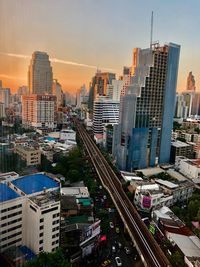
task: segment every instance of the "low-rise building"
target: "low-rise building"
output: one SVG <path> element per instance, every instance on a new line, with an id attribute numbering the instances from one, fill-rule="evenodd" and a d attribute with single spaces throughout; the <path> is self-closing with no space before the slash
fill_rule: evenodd
<path id="1" fill-rule="evenodd" d="M 25 162 L 26 160 L 26 165 L 29 166 L 39 165 L 41 162 L 41 153 L 39 149 L 32 147 L 28 145 L 18 145 L 20 144 L 16 145 L 14 150 Z"/>
<path id="2" fill-rule="evenodd" d="M 183 157 L 177 157 L 176 161 L 176 165 L 175 165 L 177 170 L 181 173 L 187 177 L 191 179 L 196 179 L 200 178 L 200 159 L 190 159 Z"/>
<path id="3" fill-rule="evenodd" d="M 179 250 L 184 256 L 184 259 L 186 266 L 193 267 L 191 266 L 197 267 L 200 262 L 200 241 L 198 237 L 194 235 L 190 229 L 167 207 L 162 207 L 161 209 L 153 211 L 153 219 L 158 226 L 160 230 L 174 246 L 176 246 Z"/>
<path id="4" fill-rule="evenodd" d="M 171 162 L 175 163 L 175 160 L 177 156 L 184 156 L 188 158 L 192 158 L 193 156 L 193 146 L 187 143 L 179 141 L 173 141 L 171 144 L 171 151 L 170 158 Z"/>
<path id="5" fill-rule="evenodd" d="M 182 202 L 187 201 L 189 197 L 191 197 L 194 189 L 194 185 L 186 180 L 187 181 L 173 182 L 160 179 L 153 179 L 151 181 L 131 180 L 130 184 L 132 188 L 130 190 L 135 193 L 134 198 L 134 203 L 138 210 L 144 211 L 148 212 L 163 206 L 167 206 L 169 207 L 173 205 L 178 202 Z"/>
<path id="6" fill-rule="evenodd" d="M 69 141 L 67 140 L 72 141 L 76 142 L 76 132 L 74 130 L 70 129 L 64 129 L 60 131 L 60 140 Z"/>

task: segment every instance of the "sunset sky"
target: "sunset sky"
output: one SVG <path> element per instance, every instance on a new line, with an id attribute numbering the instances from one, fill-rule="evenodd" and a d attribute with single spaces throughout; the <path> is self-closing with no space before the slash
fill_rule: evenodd
<path id="1" fill-rule="evenodd" d="M 150 38 L 150 21 L 151 11 L 154 10 L 154 29 L 153 40 L 159 40 L 161 44 L 168 42 L 173 42 L 181 45 L 181 55 L 179 67 L 178 91 L 184 90 L 188 73 L 192 70 L 196 80 L 196 88 L 200 89 L 200 51 L 199 47 L 200 39 L 199 29 L 200 25 L 200 0 L 142 0 L 138 1 L 134 0 L 0 0 L 0 78 L 3 82 L 4 87 L 10 87 L 14 92 L 19 86 L 27 84 L 27 72 L 31 54 L 35 51 L 46 51 L 52 59 L 53 75 L 62 85 L 63 89 L 73 93 L 84 83 L 88 86 L 89 82 L 96 71 L 97 67 L 102 70 L 111 70 L 120 76 L 123 66 L 130 66 L 132 59 L 132 49 L 135 47 L 148 48 Z"/>

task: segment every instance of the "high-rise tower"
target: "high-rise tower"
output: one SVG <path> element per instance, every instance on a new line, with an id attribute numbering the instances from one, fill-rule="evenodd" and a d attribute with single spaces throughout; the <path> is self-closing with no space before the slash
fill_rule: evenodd
<path id="1" fill-rule="evenodd" d="M 151 48 L 139 50 L 134 74 L 122 100 L 123 105 L 120 111 L 120 123 L 114 127 L 113 155 L 120 170 L 130 170 L 154 166 L 158 163 L 168 163 L 170 158 L 171 138 L 171 132 L 172 128 L 175 102 L 177 77 L 179 60 L 180 46 L 175 44 L 170 43 L 161 47 L 159 44 L 153 44 Z"/>
<path id="2" fill-rule="evenodd" d="M 49 58 L 48 53 L 42 52 L 37 51 L 32 54 L 32 58 L 30 64 L 28 72 L 28 80 L 29 92 L 32 94 L 52 94 L 52 90 L 53 76 L 52 69 Z"/>
<path id="3" fill-rule="evenodd" d="M 192 71 L 190 71 L 188 76 L 187 79 L 186 90 L 192 92 L 194 92 L 196 88 L 195 83 L 195 79 L 193 73 L 192 75 Z"/>

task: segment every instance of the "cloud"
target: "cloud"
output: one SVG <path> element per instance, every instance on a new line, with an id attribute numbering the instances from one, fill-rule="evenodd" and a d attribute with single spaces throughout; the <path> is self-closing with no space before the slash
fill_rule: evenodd
<path id="1" fill-rule="evenodd" d="M 64 64 L 69 65 L 80 67 L 88 68 L 97 69 L 97 66 L 85 64 L 83 63 L 81 63 L 70 61 L 54 58 L 50 58 L 50 61 L 56 63 Z M 30 56 L 21 54 L 7 53 L 0 52 L 1 56 L 2 55 L 13 57 L 25 59 L 29 59 L 31 58 Z M 109 68 L 103 67 L 99 67 L 99 69 L 105 70 L 107 71 L 116 72 L 116 70 Z"/>
<path id="2" fill-rule="evenodd" d="M 30 56 L 21 54 L 5 53 L 4 53 L 0 52 L 1 56 L 2 55 L 13 57 L 26 59 L 30 59 Z"/>
<path id="3" fill-rule="evenodd" d="M 0 74 L 0 78 L 3 78 L 13 80 L 25 80 L 25 78 L 16 76 L 13 76 L 5 74 Z"/>

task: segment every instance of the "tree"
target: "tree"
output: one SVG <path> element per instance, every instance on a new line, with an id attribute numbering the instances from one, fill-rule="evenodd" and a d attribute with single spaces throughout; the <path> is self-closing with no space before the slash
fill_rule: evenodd
<path id="1" fill-rule="evenodd" d="M 176 131 L 174 130 L 179 130 L 181 128 L 181 124 L 177 123 L 179 122 L 174 121 L 173 124 L 173 130 Z"/>
<path id="2" fill-rule="evenodd" d="M 176 267 L 185 266 L 184 261 L 183 255 L 181 255 L 179 251 L 174 252 L 176 253 L 172 253 L 172 255 L 170 255 L 170 261 L 172 264 L 172 266 L 178 266 Z"/>
<path id="3" fill-rule="evenodd" d="M 59 248 L 54 252 L 50 253 L 44 252 L 42 252 L 34 259 L 25 263 L 23 266 L 24 267 L 70 267 L 71 265 L 67 259 L 65 257 L 61 249 Z"/>
<path id="4" fill-rule="evenodd" d="M 192 200 L 189 202 L 188 209 L 189 215 L 191 220 L 196 218 L 200 207 L 200 200 L 199 200 L 195 199 L 197 200 Z"/>
<path id="5" fill-rule="evenodd" d="M 195 128 L 194 131 L 198 134 L 200 134 L 200 128 Z"/>
<path id="6" fill-rule="evenodd" d="M 67 179 L 71 180 L 69 181 L 71 182 L 75 182 L 80 181 L 82 176 L 81 175 L 79 171 L 75 169 L 70 169 L 67 173 Z"/>

